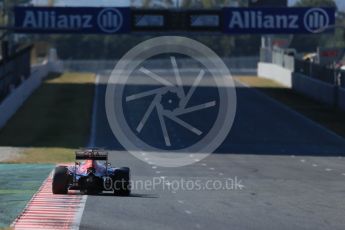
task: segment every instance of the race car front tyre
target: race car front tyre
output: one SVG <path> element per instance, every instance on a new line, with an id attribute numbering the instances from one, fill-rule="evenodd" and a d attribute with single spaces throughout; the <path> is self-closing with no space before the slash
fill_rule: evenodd
<path id="1" fill-rule="evenodd" d="M 52 189 L 53 194 L 67 194 L 68 192 L 68 180 L 69 178 L 68 171 L 67 167 L 63 166 L 59 166 L 55 168 L 55 171 L 53 176 Z"/>
<path id="2" fill-rule="evenodd" d="M 130 178 L 130 169 L 127 167 L 122 167 L 116 171 L 114 178 L 114 185 L 113 183 L 114 189 L 114 195 L 119 196 L 129 196 L 131 191 Z"/>

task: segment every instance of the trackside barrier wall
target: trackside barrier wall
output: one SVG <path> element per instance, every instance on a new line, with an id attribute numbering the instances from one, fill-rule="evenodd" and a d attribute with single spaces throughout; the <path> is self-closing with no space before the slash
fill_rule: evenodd
<path id="1" fill-rule="evenodd" d="M 275 81 L 283 85 L 291 88 L 300 93 L 320 102 L 327 104 L 331 106 L 335 106 L 339 105 L 339 107 L 345 110 L 345 87 L 339 87 L 334 84 L 329 83 L 304 75 L 299 73 L 295 73 L 290 70 L 284 68 L 275 64 L 259 62 L 258 65 L 258 76 L 270 79 Z"/>
<path id="2" fill-rule="evenodd" d="M 345 111 L 345 88 L 340 87 L 338 93 L 338 104 L 339 108 Z"/>
<path id="3" fill-rule="evenodd" d="M 62 72 L 61 66 L 62 67 L 60 62 L 54 62 L 48 59 L 49 60 L 42 64 L 33 66 L 31 68 L 31 76 L 25 80 L 24 80 L 22 84 L 11 92 L 0 104 L 0 129 L 4 127 L 8 121 L 16 112 L 22 105 L 26 100 L 41 84 L 44 78 L 51 72 Z"/>
<path id="4" fill-rule="evenodd" d="M 292 71 L 284 68 L 278 65 L 270 63 L 266 63 L 260 62 L 258 64 L 258 76 L 261 77 L 267 78 L 275 81 L 287 87 L 292 87 Z"/>
<path id="5" fill-rule="evenodd" d="M 327 83 L 319 80 L 314 79 L 310 77 L 297 73 L 293 73 L 292 76 L 292 87 L 294 90 L 303 94 L 318 101 L 332 106 L 336 106 L 337 104 L 337 98 L 338 88 L 336 85 Z"/>
<path id="6" fill-rule="evenodd" d="M 342 75 L 341 73 L 339 80 L 340 80 L 339 84 L 340 83 L 338 94 L 338 104 L 339 108 L 345 111 L 345 73 L 343 73 Z"/>
<path id="7" fill-rule="evenodd" d="M 313 99 L 331 106 L 338 107 L 345 111 L 345 71 L 340 71 L 327 66 L 314 63 L 298 59 L 286 54 L 288 50 L 265 48 L 261 48 L 260 62 L 258 64 L 258 76 L 273 80 Z"/>

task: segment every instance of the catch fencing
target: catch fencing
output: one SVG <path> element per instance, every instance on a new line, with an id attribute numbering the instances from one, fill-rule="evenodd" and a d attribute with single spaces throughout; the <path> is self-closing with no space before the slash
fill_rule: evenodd
<path id="1" fill-rule="evenodd" d="M 27 46 L 14 54 L 7 59 L 0 60 L 0 102 L 8 95 L 12 88 L 14 88 L 20 85 L 22 81 L 29 77 L 31 73 L 31 52 L 32 46 Z"/>

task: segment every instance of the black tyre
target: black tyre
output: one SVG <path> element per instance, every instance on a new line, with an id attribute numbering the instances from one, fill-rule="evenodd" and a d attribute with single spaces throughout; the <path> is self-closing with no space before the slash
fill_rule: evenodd
<path id="1" fill-rule="evenodd" d="M 117 170 L 113 179 L 114 183 L 114 195 L 119 196 L 129 196 L 131 192 L 130 175 L 130 169 L 127 167 L 123 167 Z"/>
<path id="2" fill-rule="evenodd" d="M 68 193 L 68 189 L 69 179 L 68 171 L 67 167 L 63 166 L 59 166 L 55 168 L 55 171 L 53 176 L 52 189 L 53 194 L 66 194 Z"/>

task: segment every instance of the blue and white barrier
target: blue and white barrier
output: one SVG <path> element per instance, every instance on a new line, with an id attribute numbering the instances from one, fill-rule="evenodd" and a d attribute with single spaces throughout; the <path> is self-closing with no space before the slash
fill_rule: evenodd
<path id="1" fill-rule="evenodd" d="M 302 74 L 296 73 L 290 70 L 284 68 L 278 65 L 270 63 L 266 63 L 258 62 L 258 76 L 270 79 L 275 81 L 298 92 L 311 98 L 322 103 L 332 106 L 338 106 L 344 110 L 345 110 L 345 89 L 339 87 L 334 84 L 327 83 Z"/>
<path id="2" fill-rule="evenodd" d="M 258 77 L 261 77 L 273 80 L 287 87 L 292 87 L 292 71 L 284 68 L 278 65 L 270 63 L 266 63 L 260 62 L 258 64 L 258 74 L 257 72 Z"/>

